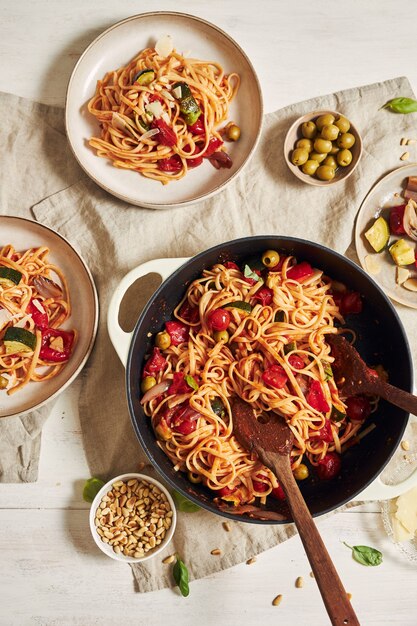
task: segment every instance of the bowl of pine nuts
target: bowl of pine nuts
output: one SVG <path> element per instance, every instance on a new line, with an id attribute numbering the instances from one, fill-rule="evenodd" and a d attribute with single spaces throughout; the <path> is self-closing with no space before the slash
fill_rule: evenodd
<path id="1" fill-rule="evenodd" d="M 118 561 L 131 562 L 140 562 L 153 557 L 168 545 L 174 533 L 176 524 L 176 509 L 171 495 L 163 485 L 152 477 L 142 474 L 131 473 L 118 476 L 104 485 L 97 494 L 91 506 L 89 519 L 91 532 L 97 546 L 108 556 Z"/>

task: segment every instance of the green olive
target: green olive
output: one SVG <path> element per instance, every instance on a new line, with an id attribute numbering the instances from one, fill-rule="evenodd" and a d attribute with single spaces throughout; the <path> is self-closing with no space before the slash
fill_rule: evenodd
<path id="1" fill-rule="evenodd" d="M 316 120 L 316 125 L 318 130 L 321 131 L 324 126 L 331 125 L 335 122 L 335 117 L 331 114 L 326 114 L 319 116 Z"/>
<path id="2" fill-rule="evenodd" d="M 334 123 L 339 129 L 341 133 L 345 133 L 349 131 L 350 127 L 350 123 L 348 119 L 342 116 L 340 116 Z"/>
<path id="3" fill-rule="evenodd" d="M 309 154 L 307 150 L 302 148 L 296 148 L 292 153 L 291 157 L 291 161 L 294 165 L 298 166 L 303 164 L 308 160 Z"/>
<path id="4" fill-rule="evenodd" d="M 8 385 L 8 381 L 5 377 L 1 376 L 0 377 L 0 389 L 6 389 L 7 385 Z"/>
<path id="5" fill-rule="evenodd" d="M 239 140 L 241 134 L 241 130 L 240 127 L 233 123 L 230 123 L 226 128 L 226 138 L 230 141 L 235 141 Z"/>
<path id="6" fill-rule="evenodd" d="M 345 167 L 349 165 L 352 161 L 352 155 L 351 151 L 347 149 L 342 149 L 344 150 L 339 151 L 337 155 L 336 154 L 337 162 L 340 166 Z"/>
<path id="7" fill-rule="evenodd" d="M 309 159 L 301 168 L 303 173 L 309 176 L 313 176 L 319 166 L 319 162 L 315 160 Z"/>
<path id="8" fill-rule="evenodd" d="M 158 332 L 155 339 L 155 345 L 162 350 L 164 350 L 168 348 L 171 344 L 171 338 L 168 332 L 166 331 L 161 331 L 163 332 Z"/>
<path id="9" fill-rule="evenodd" d="M 329 153 L 332 147 L 332 142 L 322 138 L 316 138 L 314 142 L 314 150 L 319 153 Z"/>
<path id="10" fill-rule="evenodd" d="M 307 479 L 309 475 L 309 471 L 307 466 L 304 464 L 300 464 L 294 471 L 294 477 L 299 481 Z"/>
<path id="11" fill-rule="evenodd" d="M 329 153 L 330 155 L 334 155 L 338 153 L 340 149 L 335 142 L 334 144 L 333 142 L 332 147 Z"/>
<path id="12" fill-rule="evenodd" d="M 316 137 L 317 133 L 317 129 L 315 124 L 312 120 L 308 122 L 304 122 L 301 127 L 301 132 L 304 138 L 313 139 Z"/>
<path id="13" fill-rule="evenodd" d="M 345 149 L 349 149 L 353 146 L 355 142 L 355 138 L 353 134 L 349 133 L 342 133 L 339 137 L 337 141 L 337 146 L 338 144 L 339 148 Z"/>
<path id="14" fill-rule="evenodd" d="M 305 138 L 298 140 L 296 143 L 296 147 L 304 149 L 310 152 L 313 150 L 313 141 L 310 139 Z"/>
<path id="15" fill-rule="evenodd" d="M 141 390 L 144 394 L 156 385 L 156 379 L 152 376 L 146 376 L 142 381 L 141 386 Z"/>
<path id="16" fill-rule="evenodd" d="M 326 181 L 330 181 L 334 178 L 335 174 L 335 170 L 331 167 L 327 165 L 322 165 L 317 169 L 316 174 L 316 176 L 321 180 Z"/>
<path id="17" fill-rule="evenodd" d="M 200 475 L 196 473 L 189 471 L 187 474 L 189 481 L 195 484 L 201 483 L 202 479 Z"/>
<path id="18" fill-rule="evenodd" d="M 311 160 L 318 161 L 316 162 L 321 163 L 326 158 L 327 154 L 325 153 L 321 153 L 313 151 L 313 152 L 310 153 L 309 158 Z"/>
<path id="19" fill-rule="evenodd" d="M 333 124 L 331 124 L 323 127 L 321 131 L 321 136 L 323 139 L 332 141 L 336 140 L 339 134 L 339 130 L 338 127 Z"/>
<path id="20" fill-rule="evenodd" d="M 228 334 L 227 330 L 222 330 L 220 331 L 215 331 L 213 335 L 215 341 L 218 342 L 222 342 L 227 343 L 229 338 L 229 332 Z"/>
<path id="21" fill-rule="evenodd" d="M 267 267 L 274 267 L 279 264 L 280 257 L 279 253 L 277 251 L 273 250 L 268 250 L 263 253 L 262 258 L 262 263 Z"/>
<path id="22" fill-rule="evenodd" d="M 326 157 L 327 158 L 323 161 L 323 165 L 329 166 L 335 169 L 337 168 L 338 164 L 335 157 L 331 155 L 330 155 Z"/>

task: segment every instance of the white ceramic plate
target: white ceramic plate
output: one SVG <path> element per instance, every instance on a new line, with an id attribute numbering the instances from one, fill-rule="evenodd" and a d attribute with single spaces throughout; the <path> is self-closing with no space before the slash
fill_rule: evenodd
<path id="1" fill-rule="evenodd" d="M 95 182 L 112 194 L 132 204 L 150 208 L 166 208 L 193 203 L 214 195 L 221 190 L 241 171 L 254 151 L 260 136 L 263 109 L 260 85 L 252 64 L 237 43 L 217 27 L 197 17 L 174 12 L 154 12 L 131 17 L 112 26 L 99 36 L 85 51 L 77 63 L 68 85 L 66 108 L 66 128 L 71 147 L 80 165 Z M 136 172 L 115 168 L 108 160 L 98 157 L 88 143 L 90 136 L 99 136 L 99 128 L 96 120 L 88 113 L 87 104 L 94 94 L 97 80 L 102 78 L 107 72 L 127 64 L 138 52 L 156 41 L 165 34 L 171 35 L 176 49 L 193 57 L 220 62 L 227 72 L 237 72 L 241 78 L 240 89 L 230 108 L 229 119 L 235 121 L 243 131 L 238 142 L 228 144 L 228 151 L 233 161 L 233 168 L 217 170 L 207 161 L 178 181 L 173 181 L 164 186 L 160 182 L 145 178 Z"/>
<path id="2" fill-rule="evenodd" d="M 388 250 L 378 253 L 374 252 L 364 236 L 365 231 L 371 226 L 374 220 L 382 214 L 386 217 L 386 208 L 406 203 L 405 199 L 394 194 L 403 194 L 408 176 L 417 176 L 417 164 L 413 163 L 399 168 L 388 174 L 377 183 L 370 191 L 363 202 L 357 216 L 355 234 L 355 243 L 358 256 L 362 266 L 380 286 L 390 298 L 408 307 L 417 308 L 417 293 L 409 291 L 396 283 L 396 267 Z M 378 274 L 368 270 L 373 258 L 379 267 Z M 393 242 L 400 237 L 392 236 L 389 240 Z M 416 243 L 409 240 L 414 247 Z M 415 271 L 414 265 L 410 267 Z"/>
<path id="3" fill-rule="evenodd" d="M 34 221 L 8 216 L 0 216 L 0 247 L 10 244 L 20 251 L 33 247 L 46 246 L 50 249 L 51 262 L 59 266 L 67 278 L 72 307 L 72 314 L 62 328 L 73 328 L 77 330 L 77 342 L 70 360 L 56 377 L 41 383 L 31 382 L 21 390 L 10 396 L 4 391 L 0 391 L 0 417 L 11 416 L 38 408 L 54 398 L 72 382 L 82 369 L 92 349 L 97 331 L 98 317 L 98 298 L 92 277 L 85 263 L 67 240 L 54 231 Z"/>

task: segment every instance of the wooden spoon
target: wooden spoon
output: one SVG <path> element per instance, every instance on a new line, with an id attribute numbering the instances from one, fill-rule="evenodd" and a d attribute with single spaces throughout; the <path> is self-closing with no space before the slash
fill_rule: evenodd
<path id="1" fill-rule="evenodd" d="M 405 391 L 391 385 L 384 381 L 369 368 L 362 359 L 354 347 L 342 336 L 342 335 L 332 334 L 326 336 L 326 341 L 331 347 L 331 353 L 335 360 L 332 364 L 332 369 L 341 398 L 347 398 L 354 395 L 363 394 L 370 394 L 379 396 L 410 413 L 417 415 L 417 397 Z"/>
<path id="2" fill-rule="evenodd" d="M 360 625 L 342 583 L 317 529 L 292 473 L 289 454 L 293 444 L 293 434 L 283 419 L 273 415 L 267 423 L 262 423 L 256 419 L 252 406 L 239 398 L 235 398 L 231 402 L 233 418 L 233 432 L 237 439 L 246 450 L 257 455 L 263 464 L 269 468 L 276 476 L 287 497 L 288 504 L 314 574 L 331 622 L 335 626 L 350 625 Z"/>

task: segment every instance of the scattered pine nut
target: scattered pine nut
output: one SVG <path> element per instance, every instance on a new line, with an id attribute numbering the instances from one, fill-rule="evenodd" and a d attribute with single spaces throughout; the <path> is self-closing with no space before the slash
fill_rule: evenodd
<path id="1" fill-rule="evenodd" d="M 226 532 L 230 532 L 231 530 L 230 524 L 227 522 L 223 522 L 222 525 L 224 529 Z"/>
<path id="2" fill-rule="evenodd" d="M 404 161 L 409 159 L 410 155 L 410 153 L 409 152 L 405 152 L 401 155 L 400 160 Z"/>
<path id="3" fill-rule="evenodd" d="M 408 451 L 410 447 L 410 445 L 408 441 L 407 440 L 403 440 L 401 443 L 401 447 L 404 451 Z"/>
<path id="4" fill-rule="evenodd" d="M 409 455 L 405 454 L 404 456 L 403 454 L 403 459 L 406 461 L 410 461 L 411 457 Z"/>
<path id="5" fill-rule="evenodd" d="M 298 588 L 302 588 L 304 583 L 303 579 L 300 575 L 296 580 L 295 583 L 295 587 Z"/>
<path id="6" fill-rule="evenodd" d="M 407 145 L 408 141 L 406 138 L 402 138 L 400 142 L 400 145 Z"/>
<path id="7" fill-rule="evenodd" d="M 249 558 L 246 562 L 247 565 L 250 565 L 256 562 L 256 557 L 251 557 L 253 558 Z"/>
<path id="8" fill-rule="evenodd" d="M 408 139 L 407 141 L 407 145 L 411 145 L 417 143 L 417 140 L 415 139 Z"/>
<path id="9" fill-rule="evenodd" d="M 213 549 L 211 552 L 212 555 L 221 555 L 221 550 L 219 549 Z"/>
<path id="10" fill-rule="evenodd" d="M 347 595 L 347 597 L 350 601 L 352 597 L 352 594 L 348 592 Z"/>
<path id="11" fill-rule="evenodd" d="M 310 575 L 311 578 L 315 578 L 315 576 L 312 570 L 309 575 Z"/>
<path id="12" fill-rule="evenodd" d="M 171 555 L 163 559 L 163 564 L 169 564 L 173 563 L 175 559 L 175 555 Z"/>
<path id="13" fill-rule="evenodd" d="M 279 594 L 273 599 L 272 604 L 274 606 L 278 606 L 281 602 L 283 597 L 282 594 Z"/>
<path id="14" fill-rule="evenodd" d="M 397 198 L 401 197 L 401 194 L 397 192 L 395 192 L 394 195 L 394 197 L 398 197 Z"/>

